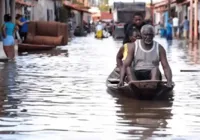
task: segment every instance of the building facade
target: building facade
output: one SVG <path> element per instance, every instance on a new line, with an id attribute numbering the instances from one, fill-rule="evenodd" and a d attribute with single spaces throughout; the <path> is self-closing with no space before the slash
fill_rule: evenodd
<path id="1" fill-rule="evenodd" d="M 170 7 L 170 11 L 171 17 L 174 17 L 176 14 L 179 19 L 179 24 L 180 24 L 184 21 L 184 17 L 187 16 L 190 22 L 190 40 L 197 40 L 199 36 L 200 28 L 199 24 L 198 23 L 200 19 L 200 1 L 198 0 L 171 0 Z M 154 11 L 155 19 L 155 23 L 162 22 L 165 26 L 169 18 L 168 1 L 169 0 L 163 0 L 165 1 L 161 1 L 154 4 Z"/>

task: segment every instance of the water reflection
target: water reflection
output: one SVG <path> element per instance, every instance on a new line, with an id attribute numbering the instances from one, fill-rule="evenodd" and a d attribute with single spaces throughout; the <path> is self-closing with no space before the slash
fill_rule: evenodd
<path id="1" fill-rule="evenodd" d="M 169 48 L 172 44 L 173 40 L 167 40 L 167 45 Z"/>
<path id="2" fill-rule="evenodd" d="M 16 98 L 16 97 L 12 95 L 17 93 L 16 85 L 17 85 L 16 81 L 17 73 L 16 63 L 13 61 L 8 61 L 10 62 L 2 63 L 0 65 L 0 114 L 1 118 L 0 123 L 1 124 L 0 127 L 1 127 L 0 134 L 14 134 L 15 132 L 16 131 L 11 131 L 5 130 L 2 128 L 9 127 L 13 127 L 13 126 L 9 120 L 9 118 L 12 118 L 17 116 L 18 112 L 18 104 L 20 104 L 20 98 Z"/>
<path id="3" fill-rule="evenodd" d="M 56 48 L 52 50 L 42 51 L 38 51 L 24 52 L 23 52 L 18 55 L 28 55 L 32 54 L 43 55 L 51 57 L 52 56 L 67 56 L 68 58 L 68 50 L 66 49 L 61 49 L 61 47 L 57 47 L 59 48 Z"/>
<path id="4" fill-rule="evenodd" d="M 130 138 L 134 138 L 136 137 L 139 139 L 145 139 L 151 137 L 165 137 L 170 135 L 167 131 L 168 127 L 167 126 L 167 121 L 171 119 L 172 117 L 171 109 L 173 104 L 172 100 L 164 101 L 143 101 L 135 100 L 121 96 L 117 95 L 111 95 L 116 98 L 116 103 L 120 106 L 120 110 L 117 111 L 117 116 L 121 119 L 118 119 L 119 126 L 127 126 L 127 130 L 119 130 L 120 133 L 128 134 Z M 160 134 L 159 131 L 163 131 Z"/>
<path id="5" fill-rule="evenodd" d="M 196 64 L 200 63 L 199 62 L 199 57 L 198 59 L 199 55 L 199 49 L 198 44 L 189 43 L 189 51 L 188 49 L 189 52 L 190 60 Z"/>

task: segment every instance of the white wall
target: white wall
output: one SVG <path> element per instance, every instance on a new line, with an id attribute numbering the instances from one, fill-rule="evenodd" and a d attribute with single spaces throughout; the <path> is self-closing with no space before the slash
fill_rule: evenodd
<path id="1" fill-rule="evenodd" d="M 39 1 L 34 4 L 36 4 L 32 9 L 32 17 L 31 19 L 36 21 L 39 20 L 43 21 L 47 21 L 47 9 L 48 9 L 52 10 L 51 14 L 50 19 L 49 21 L 53 21 L 55 20 L 54 9 L 54 1 L 52 0 L 37 0 Z"/>
<path id="2" fill-rule="evenodd" d="M 154 19 L 155 17 L 155 24 L 159 24 L 157 23 L 162 22 L 161 17 L 161 13 L 155 13 L 154 17 L 155 15 Z"/>

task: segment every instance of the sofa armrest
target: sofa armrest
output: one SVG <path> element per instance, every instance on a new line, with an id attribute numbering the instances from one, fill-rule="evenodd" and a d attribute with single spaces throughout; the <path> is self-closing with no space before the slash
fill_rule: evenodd
<path id="1" fill-rule="evenodd" d="M 58 30 L 58 36 L 63 36 L 62 44 L 60 45 L 67 45 L 68 43 L 68 28 L 67 24 L 63 23 L 60 23 Z"/>

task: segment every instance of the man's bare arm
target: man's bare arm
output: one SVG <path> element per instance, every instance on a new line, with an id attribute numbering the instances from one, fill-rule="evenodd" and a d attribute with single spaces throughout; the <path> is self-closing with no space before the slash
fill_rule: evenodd
<path id="1" fill-rule="evenodd" d="M 160 52 L 159 50 L 160 54 L 160 59 L 164 72 L 166 78 L 168 82 L 172 82 L 172 72 L 170 67 L 168 63 L 167 57 L 166 56 L 166 52 L 164 48 L 160 45 L 159 48 Z"/>

